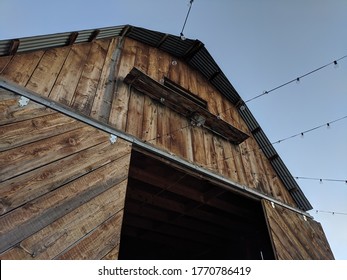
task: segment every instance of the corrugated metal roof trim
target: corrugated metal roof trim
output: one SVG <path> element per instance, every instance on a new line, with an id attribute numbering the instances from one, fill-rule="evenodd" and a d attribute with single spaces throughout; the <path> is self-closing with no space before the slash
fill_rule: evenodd
<path id="1" fill-rule="evenodd" d="M 233 104 L 236 104 L 241 98 L 229 81 L 226 77 L 222 71 L 221 73 L 216 76 L 211 82 L 219 91 L 226 94 L 226 95 Z"/>
<path id="2" fill-rule="evenodd" d="M 271 160 L 271 163 L 275 170 L 276 170 L 282 181 L 286 182 L 286 184 L 285 184 L 288 190 L 296 189 L 300 187 L 298 185 L 297 183 L 284 164 L 281 158 L 280 157 L 276 157 Z"/>
<path id="3" fill-rule="evenodd" d="M 247 106 L 245 104 L 241 106 L 238 111 L 250 130 L 251 131 L 253 131 L 260 127 L 258 123 L 251 112 Z"/>
<path id="4" fill-rule="evenodd" d="M 20 38 L 20 43 L 17 52 L 22 52 L 33 51 L 41 49 L 64 46 L 69 43 L 70 37 L 73 32 L 65 32 L 49 35 L 42 35 L 24 38 Z M 116 27 L 109 27 L 97 29 L 92 29 L 80 31 L 76 32 L 78 33 L 75 43 L 79 43 L 86 42 L 90 39 L 91 35 L 97 30 L 101 31 L 95 39 L 111 38 L 109 37 L 119 36 L 123 31 L 125 26 L 118 26 Z M 9 48 L 10 50 L 12 40 L 0 40 L 0 56 L 4 56 L 9 54 Z"/>
<path id="5" fill-rule="evenodd" d="M 294 189 L 296 190 L 291 191 L 291 194 L 295 202 L 299 205 L 301 209 L 305 211 L 313 209 L 312 205 L 310 203 L 305 196 L 300 188 L 298 189 Z"/>
<path id="6" fill-rule="evenodd" d="M 97 39 L 102 39 L 107 38 L 120 36 L 122 33 L 124 29 L 124 27 L 120 28 L 104 29 L 102 29 L 96 38 Z"/>
<path id="7" fill-rule="evenodd" d="M 253 133 L 253 135 L 259 145 L 261 149 L 264 153 L 267 158 L 271 158 L 277 154 L 276 150 L 275 150 L 265 134 L 262 129 L 260 129 Z"/>
<path id="8" fill-rule="evenodd" d="M 157 32 L 141 28 L 136 27 L 132 27 L 127 33 L 126 36 L 133 39 L 137 40 L 152 46 L 157 46 L 165 34 L 160 32 Z"/>
<path id="9" fill-rule="evenodd" d="M 11 46 L 11 41 L 9 40 L 7 41 L 0 41 L 0 56 L 1 56 L 7 53 L 9 49 Z"/>
<path id="10" fill-rule="evenodd" d="M 43 48 L 49 48 L 58 46 L 62 46 L 66 45 L 69 39 L 70 33 L 63 33 L 59 34 L 55 34 L 51 36 L 38 36 L 20 39 L 20 43 L 17 52 L 23 52 L 42 49 Z"/>
<path id="11" fill-rule="evenodd" d="M 166 51 L 172 53 L 175 57 L 180 57 L 184 56 L 186 52 L 190 49 L 192 45 L 195 41 L 193 40 L 182 40 L 177 36 L 175 36 L 169 35 L 165 40 L 160 47 L 161 50 Z"/>
<path id="12" fill-rule="evenodd" d="M 80 43 L 88 41 L 90 37 L 94 31 L 95 30 L 84 30 L 86 31 L 82 31 L 78 32 L 78 35 L 76 39 L 75 43 Z"/>
<path id="13" fill-rule="evenodd" d="M 196 68 L 208 79 L 210 79 L 216 72 L 220 72 L 221 71 L 217 64 L 215 63 L 213 59 L 209 53 L 206 49 L 207 48 L 202 48 L 200 51 L 195 54 L 189 62 L 189 64 L 190 64 Z"/>

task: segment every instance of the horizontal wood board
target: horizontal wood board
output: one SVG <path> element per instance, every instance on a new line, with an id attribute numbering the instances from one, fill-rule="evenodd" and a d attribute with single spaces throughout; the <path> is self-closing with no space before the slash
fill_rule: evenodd
<path id="1" fill-rule="evenodd" d="M 19 107 L 18 96 L 3 89 L 0 93 L 0 106 L 6 108 L 4 121 L 0 127 L 0 259 L 97 259 L 117 257 L 121 224 L 128 174 L 131 149 L 131 144 L 119 138 L 113 145 L 109 140 L 110 135 L 87 125 L 30 101 L 25 107 Z"/>

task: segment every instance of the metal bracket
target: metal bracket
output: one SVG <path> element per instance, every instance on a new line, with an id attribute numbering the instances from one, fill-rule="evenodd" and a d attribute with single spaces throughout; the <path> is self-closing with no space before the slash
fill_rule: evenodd
<path id="1" fill-rule="evenodd" d="M 304 221 L 307 221 L 307 218 L 304 214 L 303 217 Z"/>
<path id="2" fill-rule="evenodd" d="M 204 125 L 206 120 L 206 118 L 201 115 L 197 114 L 199 113 L 194 113 L 194 114 L 191 118 L 191 124 L 194 126 L 200 127 Z"/>
<path id="3" fill-rule="evenodd" d="M 23 96 L 21 96 L 18 102 L 20 107 L 23 107 L 26 106 L 29 102 L 31 100 Z"/>
<path id="4" fill-rule="evenodd" d="M 272 208 L 275 208 L 275 203 L 271 201 L 271 204 Z"/>
<path id="5" fill-rule="evenodd" d="M 117 136 L 112 134 L 111 134 L 109 139 L 111 143 L 112 144 L 116 143 L 117 139 Z"/>

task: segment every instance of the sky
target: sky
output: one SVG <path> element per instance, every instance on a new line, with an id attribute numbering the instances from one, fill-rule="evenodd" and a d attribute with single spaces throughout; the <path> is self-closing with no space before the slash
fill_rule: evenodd
<path id="1" fill-rule="evenodd" d="M 185 37 L 202 41 L 207 49 L 243 99 L 247 100 L 272 89 L 342 57 L 347 55 L 347 0 L 194 0 L 184 31 Z M 129 24 L 179 36 L 189 7 L 189 0 L 101 0 L 97 1 L 81 0 L 61 0 L 57 1 L 37 0 L 0 0 L 0 40 Z M 301 79 L 299 83 L 294 82 L 248 103 L 246 103 L 271 142 L 279 140 L 347 116 L 347 57 L 338 61 L 338 67 L 331 65 Z M 328 179 L 347 180 L 347 118 L 330 125 L 274 145 L 277 151 L 293 176 Z M 311 203 L 314 209 L 309 212 L 322 225 L 336 259 L 347 260 L 347 183 L 339 182 L 299 179 L 298 184 Z"/>

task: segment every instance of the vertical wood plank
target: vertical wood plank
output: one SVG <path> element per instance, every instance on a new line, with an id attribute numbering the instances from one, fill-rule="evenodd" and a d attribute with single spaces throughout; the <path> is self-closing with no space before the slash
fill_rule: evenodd
<path id="1" fill-rule="evenodd" d="M 151 143 L 154 144 L 157 142 L 157 138 L 158 108 L 157 110 L 158 104 L 149 97 L 145 95 L 144 98 L 143 122 L 143 134 L 142 139 Z M 160 81 L 158 69 L 159 65 L 158 64 L 158 57 L 159 53 L 158 49 L 154 48 L 149 48 L 148 55 L 148 65 L 147 74 L 156 81 Z"/>
<path id="2" fill-rule="evenodd" d="M 233 156 L 235 164 L 238 181 L 240 184 L 247 185 L 248 181 L 247 180 L 246 173 L 242 160 L 241 148 L 240 145 L 238 146 L 233 146 L 232 149 Z"/>
<path id="3" fill-rule="evenodd" d="M 157 112 L 157 105 L 152 99 L 145 95 L 144 100 L 143 120 L 143 124 L 142 139 L 150 143 L 155 144 L 157 139 L 157 123 L 158 119 Z"/>
<path id="4" fill-rule="evenodd" d="M 118 70 L 120 55 L 120 51 L 117 47 L 119 40 L 118 38 L 113 38 L 110 43 L 103 68 L 101 74 L 100 81 L 97 88 L 91 112 L 90 116 L 96 119 L 107 123 L 108 121 L 111 108 L 111 103 L 113 95 L 115 82 L 114 82 L 116 74 Z"/>
<path id="5" fill-rule="evenodd" d="M 16 54 L 9 63 L 3 71 L 2 70 L 1 76 L 14 82 L 22 86 L 25 86 L 30 78 L 33 72 L 37 66 L 45 51 L 35 51 L 35 52 Z"/>
<path id="6" fill-rule="evenodd" d="M 205 163 L 206 167 L 211 170 L 216 171 L 218 170 L 216 154 L 215 147 L 213 143 L 213 136 L 210 132 L 205 129 L 204 132 L 204 138 L 205 156 L 206 160 Z"/>
<path id="7" fill-rule="evenodd" d="M 216 160 L 218 172 L 222 175 L 226 177 L 229 175 L 228 172 L 225 158 L 226 158 L 223 147 L 223 143 L 220 137 L 214 136 L 213 137 L 213 143 L 216 155 Z"/>
<path id="8" fill-rule="evenodd" d="M 170 109 L 163 105 L 158 103 L 157 126 L 157 145 L 167 150 L 170 150 Z M 166 53 L 160 51 L 158 59 L 158 76 L 159 80 L 165 78 L 163 77 L 168 77 L 171 64 L 172 60 L 171 56 Z"/>
<path id="9" fill-rule="evenodd" d="M 92 43 L 89 55 L 84 67 L 71 103 L 71 106 L 80 112 L 86 115 L 89 115 L 93 104 L 97 88 L 99 83 L 100 77 L 105 62 L 108 46 L 109 48 L 109 40 L 99 40 Z"/>
<path id="10" fill-rule="evenodd" d="M 194 126 L 192 126 L 191 129 L 191 142 L 193 153 L 193 161 L 199 165 L 206 165 L 206 159 L 204 141 L 204 137 L 203 128 Z M 199 82 L 198 81 L 198 77 L 199 73 L 195 70 L 194 69 L 190 69 L 190 77 L 188 83 L 188 90 L 198 95 L 199 97 L 203 98 L 203 90 L 201 90 L 201 87 Z"/>
<path id="11" fill-rule="evenodd" d="M 120 63 L 119 70 L 117 74 L 115 88 L 115 92 L 113 96 L 111 109 L 109 119 L 109 124 L 114 126 L 116 128 L 125 131 L 126 127 L 128 107 L 129 103 L 130 93 L 130 87 L 123 82 L 125 77 L 130 71 L 134 65 L 136 54 L 136 49 L 134 45 L 134 41 L 128 38 L 125 38 L 124 45 L 121 52 L 121 58 Z"/>
<path id="12" fill-rule="evenodd" d="M 237 170 L 236 166 L 235 161 L 232 144 L 227 141 L 223 139 L 221 140 L 225 159 L 225 163 L 226 173 L 228 177 L 232 180 L 236 182 L 239 182 Z"/>
<path id="13" fill-rule="evenodd" d="M 14 56 L 10 55 L 8 56 L 4 56 L 0 57 L 0 76 L 1 76 L 3 71 L 9 63 L 13 57 Z"/>
<path id="14" fill-rule="evenodd" d="M 32 75 L 26 87 L 31 90 L 35 91 L 35 92 L 47 97 L 49 94 L 55 82 L 57 77 L 68 54 L 70 50 L 70 47 L 64 47 L 60 48 L 56 48 L 45 51 L 43 56 Z"/>
<path id="15" fill-rule="evenodd" d="M 202 128 L 197 127 L 193 127 L 191 128 L 192 136 L 192 145 L 194 162 L 198 164 L 199 165 L 204 165 L 206 164 L 206 160 L 204 138 L 204 134 Z"/>
<path id="16" fill-rule="evenodd" d="M 126 132 L 139 138 L 143 137 L 142 136 L 142 132 L 143 126 L 142 127 L 143 119 L 143 110 L 144 98 L 143 94 L 134 89 L 131 89 L 131 92 L 129 102 L 129 106 L 126 125 Z"/>
<path id="17" fill-rule="evenodd" d="M 89 52 L 91 47 L 91 43 L 85 43 L 77 45 L 72 46 L 72 47 L 56 80 L 55 84 L 50 93 L 49 96 L 53 100 L 69 106 L 73 97 L 84 67 L 88 57 Z"/>
<path id="18" fill-rule="evenodd" d="M 250 187 L 254 188 L 256 186 L 254 180 L 255 177 L 254 176 L 250 160 L 249 149 L 247 144 L 247 140 L 245 141 L 239 145 L 240 149 L 241 160 L 242 162 L 244 172 L 244 176 L 246 179 L 246 184 Z"/>
<path id="19" fill-rule="evenodd" d="M 143 127 L 144 117 L 144 95 L 136 90 L 132 89 L 131 92 L 129 102 L 129 109 L 127 118 L 126 129 L 127 132 L 137 137 L 142 138 Z M 138 42 L 133 42 L 136 49 L 136 57 L 134 63 L 134 67 L 138 68 L 141 72 L 147 73 L 148 66 L 149 62 L 149 47 L 142 44 Z"/>

